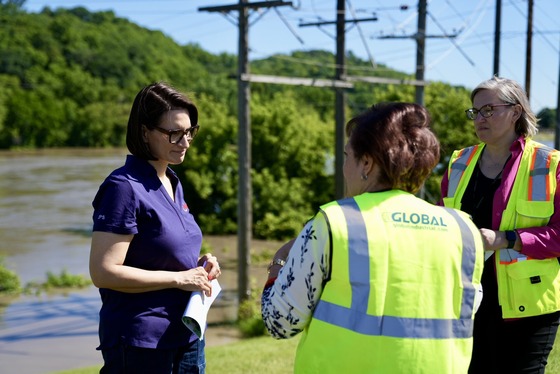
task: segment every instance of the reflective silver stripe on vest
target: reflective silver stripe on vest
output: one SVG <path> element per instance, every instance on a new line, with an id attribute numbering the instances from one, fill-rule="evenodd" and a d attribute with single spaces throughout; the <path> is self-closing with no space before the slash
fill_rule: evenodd
<path id="1" fill-rule="evenodd" d="M 345 219 L 347 224 L 349 248 L 349 273 L 352 290 L 352 302 L 351 309 L 360 313 L 367 313 L 368 301 L 370 290 L 369 273 L 370 275 L 369 258 L 369 244 L 365 222 L 360 210 L 356 202 L 352 197 L 341 201 L 339 203 L 345 216 Z"/>
<path id="2" fill-rule="evenodd" d="M 470 158 L 472 154 L 477 148 L 477 146 L 471 146 L 463 150 L 460 155 L 451 165 L 451 169 L 449 179 L 447 197 L 453 198 L 455 194 L 460 181 L 467 167 L 467 162 Z"/>
<path id="3" fill-rule="evenodd" d="M 548 163 L 550 154 L 555 150 L 548 147 L 536 148 L 536 156 L 534 164 L 531 165 L 530 176 L 530 184 L 531 188 L 530 193 L 529 200 L 536 201 L 548 201 L 549 197 L 547 190 L 549 186 L 548 176 L 550 168 Z"/>
<path id="4" fill-rule="evenodd" d="M 462 269 L 463 295 L 460 315 L 459 319 L 442 319 L 410 318 L 390 316 L 377 316 L 367 315 L 367 309 L 369 298 L 369 261 L 367 233 L 361 212 L 353 198 L 338 201 L 346 220 L 348 228 L 350 279 L 352 283 L 352 300 L 350 309 L 345 307 L 322 300 L 318 301 L 313 318 L 362 334 L 376 336 L 386 336 L 402 338 L 437 339 L 462 338 L 471 338 L 473 329 L 473 322 L 472 317 L 475 294 L 475 290 L 472 281 L 476 257 L 474 238 L 471 231 L 463 220 L 453 209 L 443 208 L 450 212 L 457 221 L 461 230 L 463 246 L 462 261 Z"/>
<path id="5" fill-rule="evenodd" d="M 463 298 L 462 298 L 460 318 L 462 319 L 466 318 L 471 319 L 473 311 L 476 291 L 472 284 L 476 260 L 476 247 L 473 234 L 464 220 L 454 209 L 448 208 L 443 208 L 455 218 L 459 226 L 461 233 L 462 245 L 463 249 L 461 266 L 462 270 Z"/>

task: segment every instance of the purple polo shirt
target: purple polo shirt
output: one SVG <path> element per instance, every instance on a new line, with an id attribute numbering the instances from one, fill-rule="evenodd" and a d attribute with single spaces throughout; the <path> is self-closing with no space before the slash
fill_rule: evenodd
<path id="1" fill-rule="evenodd" d="M 202 233 L 190 212 L 184 199 L 182 187 L 175 173 L 169 168 L 167 173 L 175 188 L 175 202 L 171 199 L 157 176 L 156 171 L 148 162 L 132 155 L 128 155 L 124 166 L 112 172 L 101 185 L 93 201 L 93 231 L 99 231 L 125 235 L 134 234 L 123 265 L 149 270 L 183 271 L 196 267 L 202 243 Z M 100 344 L 99 350 L 109 348 L 119 343 L 146 348 L 177 348 L 197 338 L 183 324 L 181 318 L 191 293 L 173 288 L 163 290 L 140 293 L 127 293 L 101 288 L 100 292 L 102 303 L 99 328 Z"/>

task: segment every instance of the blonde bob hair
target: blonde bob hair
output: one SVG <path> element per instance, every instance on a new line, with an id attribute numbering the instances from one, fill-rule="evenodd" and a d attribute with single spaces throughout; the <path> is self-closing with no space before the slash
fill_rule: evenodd
<path id="1" fill-rule="evenodd" d="M 516 81 L 509 79 L 495 76 L 490 79 L 482 82 L 472 91 L 470 97 L 472 102 L 473 102 L 475 95 L 482 90 L 490 90 L 497 93 L 499 99 L 505 103 L 514 104 L 519 104 L 522 108 L 522 113 L 515 126 L 515 131 L 518 135 L 522 135 L 526 137 L 534 137 L 538 131 L 538 119 L 530 107 L 529 100 L 524 89 Z"/>

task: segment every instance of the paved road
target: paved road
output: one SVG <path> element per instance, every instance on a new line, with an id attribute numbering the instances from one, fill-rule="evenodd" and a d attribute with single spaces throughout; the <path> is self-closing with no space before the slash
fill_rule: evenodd
<path id="1" fill-rule="evenodd" d="M 100 364 L 101 354 L 95 350 L 98 343 L 97 328 L 100 302 L 97 290 L 93 289 L 64 296 L 49 297 L 45 296 L 37 297 L 24 297 L 12 303 L 4 309 L 0 315 L 0 374 L 25 374 L 46 373 Z"/>
<path id="2" fill-rule="evenodd" d="M 98 340 L 97 330 L 100 301 L 97 289 L 92 287 L 89 289 L 64 296 L 46 297 L 23 297 L 11 303 L 4 309 L 0 309 L 0 374 L 43 374 L 98 365 L 102 364 L 100 352 L 96 351 Z M 213 306 L 208 317 L 208 322 L 213 323 L 236 315 L 227 292 Z M 239 335 L 236 331 L 209 326 L 206 337 L 208 346 L 223 344 L 237 340 Z"/>

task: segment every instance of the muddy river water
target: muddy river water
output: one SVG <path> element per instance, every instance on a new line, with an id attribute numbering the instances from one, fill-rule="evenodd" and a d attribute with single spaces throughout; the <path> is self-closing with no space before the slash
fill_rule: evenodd
<path id="1" fill-rule="evenodd" d="M 92 221 L 92 200 L 103 179 L 114 169 L 123 164 L 126 153 L 124 149 L 106 150 L 64 149 L 22 152 L 0 152 L 0 252 L 5 266 L 18 274 L 23 285 L 31 281 L 44 282 L 48 271 L 58 274 L 65 269 L 70 273 L 88 275 L 87 269 Z"/>

